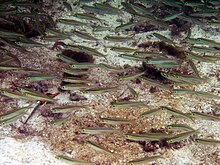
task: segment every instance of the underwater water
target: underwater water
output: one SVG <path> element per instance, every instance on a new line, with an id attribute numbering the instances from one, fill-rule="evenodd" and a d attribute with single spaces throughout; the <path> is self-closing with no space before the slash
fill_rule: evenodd
<path id="1" fill-rule="evenodd" d="M 40 2 L 12 1 L 0 1 L 0 65 L 0 109 L 0 147 L 0 164 L 14 164 L 18 165 L 35 164 L 85 164 L 108 165 L 143 164 L 175 164 L 179 165 L 192 164 L 205 164 L 216 165 L 220 164 L 220 133 L 219 128 L 220 122 L 220 61 L 220 22 L 219 17 L 220 1 L 214 0 L 198 0 L 194 1 L 184 0 L 144 0 L 132 1 L 110 0 L 105 1 L 91 0 L 69 1 L 46 1 Z"/>

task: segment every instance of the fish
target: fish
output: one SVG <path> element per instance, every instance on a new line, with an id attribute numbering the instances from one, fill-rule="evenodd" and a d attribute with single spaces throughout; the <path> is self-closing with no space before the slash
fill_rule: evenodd
<path id="1" fill-rule="evenodd" d="M 201 7 L 205 5 L 206 4 L 200 1 L 185 1 L 184 4 L 185 6 L 196 7 Z"/>
<path id="2" fill-rule="evenodd" d="M 4 22 L 8 24 L 10 24 L 14 26 L 15 24 L 15 23 L 4 18 L 1 18 L 0 16 L 0 21 L 3 22 Z M 1 12 L 0 11 L 0 13 L 1 13 Z"/>
<path id="3" fill-rule="evenodd" d="M 200 91 L 196 91 L 187 89 L 173 89 L 172 92 L 176 94 L 190 94 L 202 97 L 216 99 L 220 99 L 220 96 L 212 94 L 212 93 Z"/>
<path id="4" fill-rule="evenodd" d="M 18 33 L 5 30 L 1 29 L 0 32 L 0 37 L 7 37 L 11 38 L 16 37 L 14 38 L 22 37 L 26 37 L 22 34 Z"/>
<path id="5" fill-rule="evenodd" d="M 191 131 L 196 130 L 191 127 L 185 124 L 170 124 L 172 125 L 167 125 L 166 128 L 173 130 L 173 129 L 176 130 L 176 129 L 179 130 Z"/>
<path id="6" fill-rule="evenodd" d="M 112 133 L 116 133 L 120 131 L 118 129 L 106 128 L 102 127 L 98 127 L 94 128 L 95 127 L 88 127 L 90 128 L 85 128 L 81 129 L 81 133 L 88 134 L 99 134 Z"/>
<path id="7" fill-rule="evenodd" d="M 161 19 L 164 21 L 170 21 L 174 19 L 183 14 L 185 14 L 183 12 L 179 12 L 179 13 L 172 14 L 168 16 L 166 16 L 163 18 Z"/>
<path id="8" fill-rule="evenodd" d="M 155 32 L 156 33 L 153 33 L 154 36 L 160 40 L 165 41 L 163 42 L 168 43 L 174 45 L 176 44 L 170 39 L 160 34 Z"/>
<path id="9" fill-rule="evenodd" d="M 184 40 L 188 43 L 193 44 L 199 44 L 211 46 L 216 47 L 220 47 L 220 43 L 217 42 L 213 40 L 202 38 L 188 38 L 188 37 Z"/>
<path id="10" fill-rule="evenodd" d="M 132 28 L 139 25 L 143 23 L 144 22 L 127 22 L 129 23 L 122 24 L 116 27 L 115 30 L 116 32 L 120 31 L 124 31 L 124 30 Z"/>
<path id="11" fill-rule="evenodd" d="M 98 21 L 99 22 L 104 21 L 96 17 L 92 14 L 86 13 L 76 13 L 74 16 L 81 19 L 85 19 L 90 21 L 90 20 L 94 21 Z"/>
<path id="12" fill-rule="evenodd" d="M 15 116 L 8 118 L 4 120 L 2 120 L 0 121 L 0 125 L 10 124 L 11 123 L 23 117 L 25 113 L 26 112 L 22 112 L 20 113 Z"/>
<path id="13" fill-rule="evenodd" d="M 36 75 L 34 76 L 29 76 L 25 77 L 25 80 L 32 81 L 39 81 L 51 79 L 55 79 L 59 77 L 58 76 L 48 75 Z"/>
<path id="14" fill-rule="evenodd" d="M 173 115 L 178 116 L 182 116 L 184 118 L 192 120 L 192 118 L 186 114 L 180 111 L 179 110 L 164 106 L 160 106 L 161 110 L 164 111 L 165 111 L 172 114 Z"/>
<path id="15" fill-rule="evenodd" d="M 61 70 L 62 71 L 65 73 L 72 75 L 79 76 L 81 76 L 86 75 L 90 73 L 88 70 L 75 69 L 68 67 L 62 67 Z"/>
<path id="16" fill-rule="evenodd" d="M 93 32 L 98 32 L 107 31 L 111 31 L 112 28 L 110 27 L 105 26 L 101 26 L 97 25 L 98 26 L 92 26 L 93 28 Z"/>
<path id="17" fill-rule="evenodd" d="M 104 10 L 108 12 L 108 14 L 115 14 L 113 15 L 117 14 L 120 14 L 121 12 L 121 10 L 117 9 L 119 8 L 114 7 L 107 3 L 95 3 L 93 4 L 96 8 L 97 7 L 100 9 Z"/>
<path id="18" fill-rule="evenodd" d="M 84 93 L 95 94 L 101 94 L 106 93 L 113 92 L 117 91 L 118 87 L 99 87 L 97 88 L 92 88 L 86 89 L 82 92 Z"/>
<path id="19" fill-rule="evenodd" d="M 158 52 L 160 53 L 154 52 L 141 51 L 137 51 L 133 53 L 133 55 L 145 58 L 148 57 L 162 57 L 160 56 L 164 57 L 165 55 L 165 54 Z"/>
<path id="20" fill-rule="evenodd" d="M 76 63 L 68 65 L 72 68 L 77 69 L 88 69 L 92 67 L 99 67 L 100 65 L 99 64 L 89 63 Z"/>
<path id="21" fill-rule="evenodd" d="M 89 3 L 95 1 L 93 0 L 79 0 L 80 4 L 83 3 Z"/>
<path id="22" fill-rule="evenodd" d="M 215 20 L 216 21 L 211 21 L 206 24 L 209 25 L 212 27 L 215 26 L 219 26 L 220 24 L 220 22 Z"/>
<path id="23" fill-rule="evenodd" d="M 68 105 L 68 106 L 54 107 L 51 111 L 54 113 L 63 113 L 70 112 L 76 110 L 88 108 L 88 106 L 86 105 L 79 105 L 81 106 L 77 105 Z"/>
<path id="24" fill-rule="evenodd" d="M 81 51 L 89 54 L 93 56 L 102 57 L 106 59 L 107 61 L 106 57 L 107 56 L 101 53 L 95 49 L 88 47 L 80 45 L 67 45 L 67 47 L 71 49 L 76 49 L 73 51 Z"/>
<path id="25" fill-rule="evenodd" d="M 213 63 L 219 60 L 220 58 L 219 56 L 204 56 L 206 55 L 202 56 L 201 56 L 191 52 L 188 52 L 187 56 L 188 58 L 200 61 L 205 62 L 212 62 Z"/>
<path id="26" fill-rule="evenodd" d="M 64 40 L 68 38 L 66 36 L 58 35 L 54 36 L 48 35 L 41 38 L 45 39 L 44 40 L 53 42 L 54 41 L 60 40 Z"/>
<path id="27" fill-rule="evenodd" d="M 154 5 L 158 4 L 156 3 L 159 3 L 154 0 L 139 0 L 141 3 L 145 5 L 145 7 L 150 8 Z"/>
<path id="28" fill-rule="evenodd" d="M 162 75 L 162 76 L 172 81 L 176 82 L 180 82 L 192 84 L 199 84 L 203 82 L 205 82 L 208 80 L 200 77 L 199 77 L 191 75 L 187 75 L 176 73 L 166 73 L 164 72 L 160 74 Z"/>
<path id="29" fill-rule="evenodd" d="M 191 46 L 190 49 L 191 51 L 202 52 L 207 53 L 205 52 L 214 53 L 219 53 L 219 50 L 211 47 L 197 46 Z"/>
<path id="30" fill-rule="evenodd" d="M 146 77 L 142 76 L 141 79 L 148 84 L 150 84 L 150 85 L 158 87 L 164 89 L 171 91 L 172 89 L 172 88 L 162 83 L 156 81 L 152 79 L 150 79 Z"/>
<path id="31" fill-rule="evenodd" d="M 124 10 L 132 15 L 137 15 L 135 16 L 140 15 L 142 14 L 138 14 L 132 7 L 131 3 L 125 2 L 121 2 L 121 4 L 124 8 Z"/>
<path id="32" fill-rule="evenodd" d="M 86 40 L 94 41 L 98 41 L 98 39 L 87 33 L 75 30 L 73 30 L 72 33 L 78 37 L 82 38 Z"/>
<path id="33" fill-rule="evenodd" d="M 110 124 L 114 125 L 121 124 L 132 124 L 134 120 L 130 120 L 121 118 L 106 118 L 100 117 L 100 121 L 101 119 L 100 123 Z"/>
<path id="34" fill-rule="evenodd" d="M 77 63 L 77 61 L 72 58 L 62 54 L 57 54 L 56 57 L 61 60 L 67 63 L 71 63 L 69 64 L 73 63 Z"/>
<path id="35" fill-rule="evenodd" d="M 165 158 L 160 155 L 156 156 L 153 156 L 140 159 L 136 159 L 128 162 L 128 165 L 140 165 L 152 162 L 157 160 L 158 159 L 163 159 Z"/>
<path id="36" fill-rule="evenodd" d="M 35 8 L 39 8 L 42 7 L 38 4 L 31 2 L 27 1 L 23 1 L 21 2 L 17 1 L 12 3 L 14 4 L 12 5 L 18 6 L 31 7 Z"/>
<path id="37" fill-rule="evenodd" d="M 62 36 L 68 38 L 69 38 L 68 34 L 64 32 L 61 32 L 60 30 L 53 28 L 48 28 L 47 27 L 46 32 L 57 36 Z"/>
<path id="38" fill-rule="evenodd" d="M 131 86 L 127 85 L 127 87 L 132 95 L 134 99 L 137 99 L 139 95 Z"/>
<path id="39" fill-rule="evenodd" d="M 4 114 L 0 115 L 0 122 L 2 120 L 6 120 L 10 118 L 12 118 L 20 114 L 25 112 L 27 110 L 31 108 L 31 106 L 28 106 L 24 107 L 14 110 L 8 112 Z"/>
<path id="40" fill-rule="evenodd" d="M 86 143 L 86 147 L 87 146 L 99 152 L 112 153 L 111 151 L 105 148 L 99 144 L 91 141 L 86 141 L 85 145 Z"/>
<path id="41" fill-rule="evenodd" d="M 184 15 L 179 15 L 178 18 L 185 21 L 190 23 L 193 24 L 204 25 L 204 23 L 198 19 L 194 17 L 191 17 L 187 15 L 183 14 Z"/>
<path id="42" fill-rule="evenodd" d="M 81 160 L 74 159 L 69 157 L 60 155 L 56 155 L 55 158 L 60 160 L 64 162 L 73 165 L 71 164 L 84 165 L 95 165 L 95 163 L 92 163 Z"/>
<path id="43" fill-rule="evenodd" d="M 109 10 L 108 10 L 95 6 L 86 5 L 82 5 L 81 8 L 85 10 L 87 12 L 93 12 L 99 14 L 117 14 L 113 12 Z"/>
<path id="44" fill-rule="evenodd" d="M 126 70 L 128 69 L 122 69 L 118 67 L 114 67 L 107 64 L 102 63 L 98 64 L 100 65 L 100 67 L 108 71 L 113 72 L 119 73 L 124 72 L 128 71 Z"/>
<path id="45" fill-rule="evenodd" d="M 33 69 L 24 67 L 20 67 L 7 65 L 0 65 L 0 70 L 5 70 L 6 71 L 10 70 L 22 72 L 22 71 L 29 72 L 40 72 L 37 70 Z"/>
<path id="46" fill-rule="evenodd" d="M 146 59 L 145 62 L 146 64 L 150 64 L 159 65 L 170 63 L 178 63 L 176 59 L 160 58 L 162 59 L 159 58 L 157 59 Z"/>
<path id="47" fill-rule="evenodd" d="M 198 132 L 198 130 L 191 130 L 193 131 L 189 131 L 182 133 L 178 134 L 170 138 L 167 138 L 166 141 L 168 143 L 173 143 L 178 142 L 185 139 L 186 138 Z"/>
<path id="48" fill-rule="evenodd" d="M 170 0 L 163 0 L 162 3 L 164 3 L 166 5 L 173 7 L 181 8 L 183 6 L 183 2 L 182 1 Z"/>
<path id="49" fill-rule="evenodd" d="M 130 2 L 131 7 L 139 14 L 142 15 L 152 15 L 151 9 L 149 8 L 147 8 L 143 5 L 139 3 L 134 3 Z"/>
<path id="50" fill-rule="evenodd" d="M 17 87 L 21 93 L 25 95 L 27 97 L 34 100 L 39 100 L 40 102 L 40 100 L 52 102 L 55 101 L 52 99 L 54 98 L 43 94 L 39 92 L 34 91 L 26 88 L 21 87 Z"/>
<path id="51" fill-rule="evenodd" d="M 218 11 L 217 10 L 215 11 L 207 11 L 203 10 L 202 12 L 198 12 L 192 13 L 189 15 L 192 17 L 198 17 L 202 18 L 209 17 L 214 17 L 218 16 Z"/>
<path id="52" fill-rule="evenodd" d="M 117 108 L 122 108 L 135 107 L 146 106 L 146 103 L 148 102 L 138 101 L 118 101 L 120 102 L 112 103 L 111 102 L 111 106 Z"/>
<path id="53" fill-rule="evenodd" d="M 188 62 L 193 71 L 197 77 L 200 77 L 199 72 L 196 66 L 193 61 L 189 59 Z"/>
<path id="54" fill-rule="evenodd" d="M 60 23 L 68 25 L 82 26 L 91 26 L 87 23 L 81 22 L 76 20 L 70 19 L 58 19 L 57 21 Z"/>
<path id="55" fill-rule="evenodd" d="M 117 56 L 119 57 L 130 60 L 139 61 L 147 61 L 147 59 L 142 57 L 132 55 L 126 54 L 121 54 Z"/>
<path id="56" fill-rule="evenodd" d="M 14 9 L 10 9 L 0 10 L 0 15 L 4 16 L 5 15 L 16 15 L 18 11 L 17 10 L 16 8 L 12 8 Z"/>
<path id="57" fill-rule="evenodd" d="M 38 42 L 33 41 L 25 37 L 19 37 L 19 41 L 16 41 L 15 43 L 20 46 L 36 47 L 44 47 L 47 46 Z"/>
<path id="58" fill-rule="evenodd" d="M 63 76 L 62 81 L 72 83 L 80 83 L 78 84 L 85 83 L 92 83 L 95 81 L 91 80 L 85 79 L 74 77 L 64 77 Z"/>
<path id="59" fill-rule="evenodd" d="M 198 143 L 206 145 L 219 145 L 220 144 L 220 140 L 210 139 L 197 138 L 196 137 L 195 142 Z"/>
<path id="60" fill-rule="evenodd" d="M 0 65 L 5 65 L 5 64 L 13 62 L 15 59 L 11 58 L 10 58 L 8 59 L 7 59 L 0 61 Z"/>
<path id="61" fill-rule="evenodd" d="M 103 39 L 108 41 L 117 42 L 127 42 L 129 40 L 133 40 L 134 36 L 114 36 L 106 35 Z"/>
<path id="62" fill-rule="evenodd" d="M 137 78 L 145 74 L 145 70 L 144 72 L 137 73 L 130 75 L 118 78 L 120 79 L 118 80 L 127 81 L 132 80 Z"/>
<path id="63" fill-rule="evenodd" d="M 51 125 L 55 126 L 60 125 L 67 121 L 67 118 L 69 117 L 64 117 L 66 118 L 62 118 L 55 120 L 51 121 Z"/>
<path id="64" fill-rule="evenodd" d="M 30 99 L 24 95 L 20 93 L 15 93 L 10 91 L 6 89 L 0 89 L 0 93 L 8 97 L 16 99 Z"/>
<path id="65" fill-rule="evenodd" d="M 112 46 L 114 47 L 110 47 L 110 50 L 118 52 L 124 52 L 131 53 L 135 51 L 137 51 L 137 49 L 136 48 L 122 47 Z"/>
<path id="66" fill-rule="evenodd" d="M 160 141 L 162 137 L 161 136 L 145 134 L 130 133 L 126 133 L 128 134 L 125 134 L 125 138 L 128 140 L 137 141 Z"/>
<path id="67" fill-rule="evenodd" d="M 161 64 L 154 64 L 154 66 L 156 66 L 158 68 L 174 68 L 182 66 L 178 63 L 163 63 Z"/>
<path id="68" fill-rule="evenodd" d="M 89 71 L 87 70 L 78 69 L 74 69 L 69 67 L 63 67 L 59 70 L 63 71 L 63 72 L 71 75 L 80 76 L 84 75 L 89 74 Z"/>
<path id="69" fill-rule="evenodd" d="M 86 84 L 65 84 L 67 85 L 62 85 L 60 88 L 63 90 L 83 90 L 91 88 L 91 86 Z"/>
<path id="70" fill-rule="evenodd" d="M 194 111 L 192 111 L 190 115 L 195 118 L 203 119 L 206 120 L 219 122 L 220 120 L 220 118 L 219 117 L 208 114 L 198 112 Z"/>
<path id="71" fill-rule="evenodd" d="M 160 108 L 155 108 L 157 109 L 152 109 L 148 111 L 144 112 L 140 114 L 140 118 L 148 117 L 152 115 L 154 115 L 162 111 L 161 110 Z"/>

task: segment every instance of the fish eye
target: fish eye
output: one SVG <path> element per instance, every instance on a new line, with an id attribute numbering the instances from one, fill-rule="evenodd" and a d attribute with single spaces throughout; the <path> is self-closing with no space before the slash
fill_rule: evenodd
<path id="1" fill-rule="evenodd" d="M 60 57 L 61 55 L 62 54 L 57 54 L 56 57 Z"/>
<path id="2" fill-rule="evenodd" d="M 66 87 L 65 86 L 61 86 L 61 89 L 66 89 Z"/>
<path id="3" fill-rule="evenodd" d="M 56 159 L 61 159 L 59 156 L 55 156 Z"/>
<path id="4" fill-rule="evenodd" d="M 129 135 L 125 135 L 125 138 L 129 138 Z"/>
<path id="5" fill-rule="evenodd" d="M 169 129 L 173 128 L 171 126 L 167 126 L 168 130 Z"/>
<path id="6" fill-rule="evenodd" d="M 174 141 L 171 139 L 166 141 L 169 143 L 172 143 Z"/>

